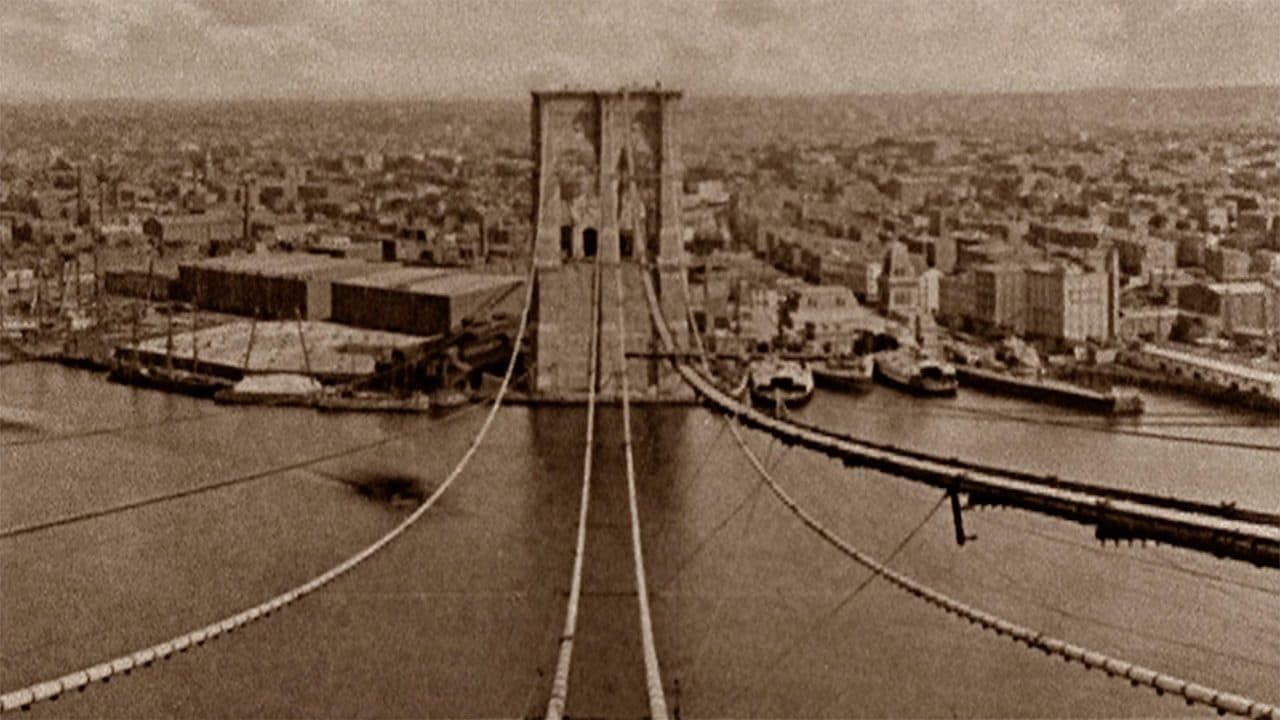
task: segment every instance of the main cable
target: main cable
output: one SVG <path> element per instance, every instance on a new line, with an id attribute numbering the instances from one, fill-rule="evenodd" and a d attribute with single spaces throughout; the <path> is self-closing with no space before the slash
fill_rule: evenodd
<path id="1" fill-rule="evenodd" d="M 335 566 L 304 583 L 226 618 L 159 643 L 59 677 L 0 694 L 0 713 L 30 707 L 33 703 L 58 698 L 65 690 L 84 690 L 92 682 L 109 680 L 115 673 L 129 674 L 134 668 L 150 666 L 157 658 L 167 658 L 175 652 L 181 652 L 267 616 L 318 590 L 353 569 L 396 539 L 411 527 L 430 509 L 461 474 L 480 447 L 498 412 L 511 382 L 527 327 L 534 294 L 535 267 L 531 261 L 527 279 L 525 303 L 504 376 L 490 409 L 472 442 L 449 474 L 430 496 L 399 524 L 373 542 Z"/>
<path id="2" fill-rule="evenodd" d="M 625 318 L 626 310 L 622 268 L 620 263 L 615 269 L 617 296 L 619 347 L 619 367 L 621 375 L 621 386 L 625 463 L 631 523 L 631 535 L 646 684 L 651 720 L 668 720 L 668 714 L 654 638 L 643 556 L 633 454 L 630 416 L 628 371 L 626 355 L 626 331 Z"/>
<path id="3" fill-rule="evenodd" d="M 1204 704 L 1222 713 L 1230 713 L 1250 718 L 1266 718 L 1280 720 L 1280 708 L 1237 695 L 1197 684 L 1083 647 L 1077 646 L 1034 629 L 1016 624 L 961 602 L 892 569 L 856 548 L 832 532 L 786 493 L 748 446 L 736 424 L 731 430 L 741 450 L 757 473 L 783 505 L 826 542 L 853 560 L 906 592 L 958 617 L 1050 655 L 1056 655 L 1069 662 L 1078 662 L 1088 669 L 1101 669 L 1110 677 L 1120 676 L 1135 686 L 1146 685 L 1161 695 L 1167 692 L 1180 696 L 1189 704 Z"/>
<path id="4" fill-rule="evenodd" d="M 589 383 L 582 481 L 574 559 L 563 630 L 560 640 L 558 659 L 552 683 L 552 689 L 544 717 L 548 720 L 561 720 L 565 712 L 569 689 L 569 681 L 579 608 L 586 543 L 592 472 L 595 418 L 599 364 L 600 302 L 601 298 L 600 263 L 597 259 L 593 274 L 592 297 L 592 332 L 589 344 Z"/>

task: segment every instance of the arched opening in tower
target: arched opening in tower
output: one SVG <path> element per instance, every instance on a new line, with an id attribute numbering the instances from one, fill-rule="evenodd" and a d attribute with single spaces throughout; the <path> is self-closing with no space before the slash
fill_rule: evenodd
<path id="1" fill-rule="evenodd" d="M 583 253 L 585 257 L 592 258 L 596 256 L 598 243 L 598 234 L 595 228 L 589 227 L 584 229 L 583 234 Z"/>
<path id="2" fill-rule="evenodd" d="M 572 258 L 573 252 L 573 225 L 562 225 L 560 229 L 560 247 L 562 259 L 568 259 Z"/>
<path id="3" fill-rule="evenodd" d="M 632 232 L 628 230 L 624 230 L 619 232 L 619 250 L 621 258 L 632 258 L 634 253 L 634 236 Z"/>

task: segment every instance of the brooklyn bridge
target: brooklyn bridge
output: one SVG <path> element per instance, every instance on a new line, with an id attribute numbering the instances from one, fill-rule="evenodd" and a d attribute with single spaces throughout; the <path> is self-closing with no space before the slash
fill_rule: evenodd
<path id="1" fill-rule="evenodd" d="M 446 420 L 351 431 L 353 443 L 334 449 L 303 443 L 306 453 L 141 498 L 105 498 L 92 508 L 0 528 L 7 596 L 21 576 L 25 603 L 5 607 L 1 709 L 63 716 L 260 715 L 647 717 L 785 715 L 1170 715 L 1197 709 L 1250 718 L 1278 718 L 1276 674 L 1280 513 L 1243 504 L 959 456 L 939 447 L 863 435 L 830 417 L 776 415 L 753 408 L 711 373 L 688 303 L 687 263 L 680 245 L 675 113 L 680 93 L 659 87 L 534 93 L 532 104 L 535 226 L 524 304 L 501 383 L 490 403 Z M 422 467 L 431 488 L 394 522 L 355 512 L 348 527 L 318 500 L 279 511 L 258 492 L 336 461 L 399 454 Z M 203 541 L 230 548 L 241 531 L 256 539 L 240 553 L 218 553 L 206 567 L 117 579 L 114 569 L 84 560 L 85 545 L 121 544 L 165 567 Z M 35 451 L 62 448 L 76 464 L 120 461 L 96 433 L 3 447 L 5 473 L 36 467 Z M 90 633 L 17 630 L 46 608 Z M 1063 609 L 1060 596 L 1106 596 L 1112 617 Z M 523 353 L 528 395 L 547 404 L 515 410 L 508 406 Z M 218 494 L 227 499 L 202 518 L 165 508 Z M 171 524 L 168 548 L 135 544 L 148 523 Z M 271 536 L 286 529 L 302 533 L 304 543 L 274 551 Z M 288 432 L 246 424 L 241 444 Z M 1057 560 L 1074 557 L 1069 588 L 1053 577 Z M 89 605 L 96 583 L 110 587 L 114 603 Z M 1016 685 L 1064 700 L 1033 705 Z M 99 536 L 92 528 L 134 517 Z M 138 473 L 182 472 L 161 466 L 137 468 Z M 244 587 L 272 588 L 258 597 L 245 596 Z M 519 455 L 524 446 L 557 451 Z M 1200 614 L 1212 601 L 1228 610 Z"/>

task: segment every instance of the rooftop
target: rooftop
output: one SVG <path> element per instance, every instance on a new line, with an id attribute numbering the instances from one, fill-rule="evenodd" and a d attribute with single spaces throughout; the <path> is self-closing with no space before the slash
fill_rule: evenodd
<path id="1" fill-rule="evenodd" d="M 429 279 L 452 272 L 443 268 L 416 266 L 385 266 L 381 269 L 377 269 L 373 272 L 342 279 L 340 284 L 370 288 L 391 289 L 408 289 Z"/>
<path id="2" fill-rule="evenodd" d="M 510 275 L 497 275 L 466 273 L 459 273 L 437 277 L 413 286 L 412 291 L 433 295 L 442 295 L 451 296 L 515 285 L 522 283 L 524 279 L 518 276 Z"/>
<path id="3" fill-rule="evenodd" d="M 268 276 L 310 276 L 326 274 L 334 272 L 358 272 L 364 268 L 374 269 L 379 265 L 359 259 L 347 259 L 307 253 L 271 253 L 263 254 L 237 255 L 218 257 L 183 264 L 181 265 L 205 269 Z"/>
<path id="4" fill-rule="evenodd" d="M 1274 385 L 1280 385 L 1280 373 L 1259 369 L 1193 353 L 1147 344 L 1142 347 L 1144 352 L 1169 359 L 1199 366 L 1251 380 Z"/>

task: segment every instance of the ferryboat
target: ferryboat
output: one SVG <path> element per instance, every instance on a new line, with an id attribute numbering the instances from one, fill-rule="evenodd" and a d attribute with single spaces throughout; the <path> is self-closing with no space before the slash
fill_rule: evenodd
<path id="1" fill-rule="evenodd" d="M 916 350 L 905 348 L 878 354 L 875 359 L 875 375 L 888 385 L 912 393 L 925 396 L 948 397 L 956 395 L 959 386 L 955 369 L 951 364 L 938 360 Z"/>
<path id="2" fill-rule="evenodd" d="M 828 389 L 846 391 L 859 391 L 868 389 L 873 381 L 874 371 L 874 360 L 868 356 L 845 356 L 835 357 L 813 363 L 812 372 L 816 386 Z"/>
<path id="3" fill-rule="evenodd" d="M 768 358 L 752 362 L 748 370 L 748 390 L 753 402 L 765 408 L 795 407 L 806 403 L 812 396 L 814 389 L 814 376 L 812 370 L 802 362 L 788 361 L 777 358 Z"/>

